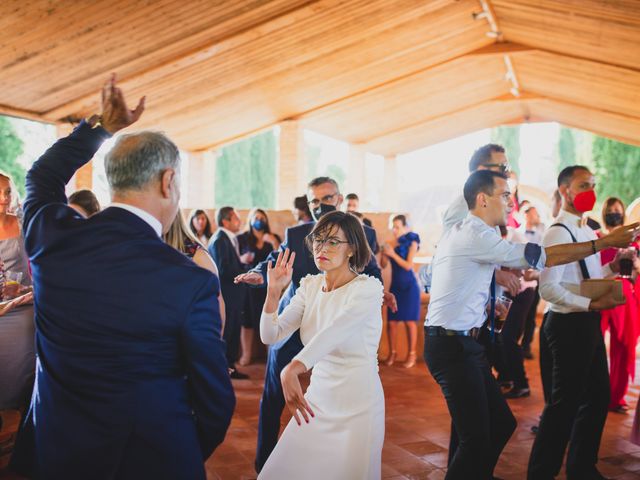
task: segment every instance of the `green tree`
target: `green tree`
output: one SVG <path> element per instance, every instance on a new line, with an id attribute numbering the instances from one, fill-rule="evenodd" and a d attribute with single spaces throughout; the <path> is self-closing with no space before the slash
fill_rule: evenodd
<path id="1" fill-rule="evenodd" d="M 215 197 L 215 203 L 217 207 L 228 205 L 243 209 L 255 207 L 270 209 L 275 208 L 276 158 L 276 141 L 274 132 L 270 130 L 224 147 L 216 162 Z"/>
<path id="2" fill-rule="evenodd" d="M 603 199 L 610 196 L 615 196 L 619 198 L 627 205 L 640 196 L 640 183 L 637 178 L 640 171 L 640 148 L 603 137 L 596 136 L 593 142 L 592 153 L 597 181 L 596 191 L 599 198 Z"/>
<path id="3" fill-rule="evenodd" d="M 563 126 L 561 126 L 558 139 L 557 150 L 558 163 L 557 166 L 558 173 L 566 167 L 576 164 L 576 144 L 573 130 Z"/>
<path id="4" fill-rule="evenodd" d="M 520 153 L 520 126 L 501 126 L 491 129 L 491 141 L 501 145 L 505 148 L 507 157 L 511 168 L 519 175 L 520 171 L 519 167 Z"/>
<path id="5" fill-rule="evenodd" d="M 23 152 L 23 143 L 16 133 L 15 130 L 7 117 L 0 116 L 0 170 L 6 173 L 12 177 L 20 195 L 24 197 L 25 191 L 25 183 L 26 171 L 23 166 L 18 163 L 17 159 Z"/>

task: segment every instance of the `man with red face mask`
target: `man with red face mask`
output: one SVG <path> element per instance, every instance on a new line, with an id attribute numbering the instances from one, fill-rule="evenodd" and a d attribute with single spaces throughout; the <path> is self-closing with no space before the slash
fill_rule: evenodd
<path id="1" fill-rule="evenodd" d="M 600 256 L 594 247 L 594 254 L 581 261 L 545 269 L 540 276 L 539 294 L 550 304 L 550 311 L 540 331 L 541 343 L 545 342 L 549 349 L 541 350 L 541 364 L 546 361 L 551 367 L 551 386 L 529 461 L 528 480 L 551 480 L 560 472 L 565 450 L 569 447 L 566 465 L 567 480 L 592 480 L 605 478 L 597 470 L 598 451 L 607 413 L 609 398 L 609 380 L 605 346 L 600 327 L 600 310 L 611 308 L 621 303 L 610 294 L 593 300 L 575 293 L 583 279 L 608 277 L 619 269 L 619 261 L 615 260 L 606 266 L 601 267 Z M 564 169 L 558 176 L 558 187 L 562 200 L 562 208 L 554 224 L 546 232 L 543 239 L 544 247 L 571 242 L 596 242 L 596 233 L 583 222 L 583 214 L 592 210 L 596 201 L 594 175 L 584 166 L 572 166 Z"/>

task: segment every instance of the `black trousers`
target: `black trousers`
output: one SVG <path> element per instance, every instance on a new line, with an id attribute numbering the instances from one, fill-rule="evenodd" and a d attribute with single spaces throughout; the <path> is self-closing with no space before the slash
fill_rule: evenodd
<path id="1" fill-rule="evenodd" d="M 437 337 L 425 335 L 424 358 L 431 373 L 442 389 L 452 420 L 450 460 L 446 480 L 484 480 L 492 478 L 494 468 L 504 447 L 516 428 L 516 421 L 501 393 L 500 389 L 491 372 L 484 347 L 471 337 L 454 336 L 448 337 Z"/>
<path id="2" fill-rule="evenodd" d="M 223 334 L 223 338 L 226 343 L 226 355 L 228 367 L 233 369 L 239 356 L 240 346 L 240 336 L 241 326 L 243 322 L 243 312 L 230 305 L 226 307 L 225 314 L 225 325 Z"/>
<path id="3" fill-rule="evenodd" d="M 529 388 L 529 384 L 526 375 L 524 364 L 524 358 L 522 348 L 518 342 L 523 333 L 525 322 L 535 295 L 534 288 L 529 288 L 512 298 L 513 302 L 505 322 L 501 335 L 501 342 L 497 343 L 496 346 L 498 351 L 495 360 L 495 367 L 499 374 L 499 381 L 512 381 L 514 384 L 514 388 Z"/>
<path id="4" fill-rule="evenodd" d="M 531 347 L 531 343 L 533 339 L 535 332 L 536 323 L 537 309 L 540 300 L 539 289 L 537 285 L 534 290 L 535 290 L 533 301 L 528 313 L 525 319 L 524 328 L 521 344 L 523 351 L 530 351 Z"/>
<path id="5" fill-rule="evenodd" d="M 549 312 L 541 330 L 550 356 L 551 372 L 550 392 L 544 408 L 538 432 L 532 448 L 528 469 L 528 480 L 543 480 L 552 479 L 559 473 L 567 445 L 568 451 L 566 470 L 568 479 L 588 479 L 595 472 L 601 438 L 606 419 L 609 400 L 609 378 L 605 347 L 600 327 L 600 315 L 596 312 L 561 314 Z"/>

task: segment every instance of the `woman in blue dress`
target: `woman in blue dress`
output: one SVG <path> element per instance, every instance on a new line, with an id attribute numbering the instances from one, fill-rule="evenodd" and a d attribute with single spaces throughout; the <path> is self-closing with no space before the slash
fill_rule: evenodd
<path id="1" fill-rule="evenodd" d="M 396 297 L 398 309 L 395 313 L 388 309 L 388 334 L 390 354 L 385 363 L 389 366 L 393 365 L 396 359 L 396 349 L 397 335 L 400 321 L 407 326 L 409 351 L 406 361 L 402 364 L 406 368 L 414 367 L 416 359 L 417 323 L 420 313 L 420 290 L 413 269 L 413 259 L 419 248 L 420 237 L 409 229 L 405 215 L 397 215 L 392 218 L 391 228 L 394 238 L 393 242 L 388 242 L 382 246 L 381 266 L 385 267 L 390 261 L 392 269 L 392 280 L 390 290 Z"/>

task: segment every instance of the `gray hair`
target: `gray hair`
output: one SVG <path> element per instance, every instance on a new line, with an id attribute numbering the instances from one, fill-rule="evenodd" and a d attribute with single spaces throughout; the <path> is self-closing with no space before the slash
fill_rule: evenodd
<path id="1" fill-rule="evenodd" d="M 178 170 L 180 165 L 179 151 L 175 144 L 163 133 L 150 131 L 144 131 L 120 136 L 113 147 L 105 156 L 105 170 L 107 179 L 112 191 L 141 190 L 154 180 L 159 180 L 161 173 L 168 168 Z"/>

